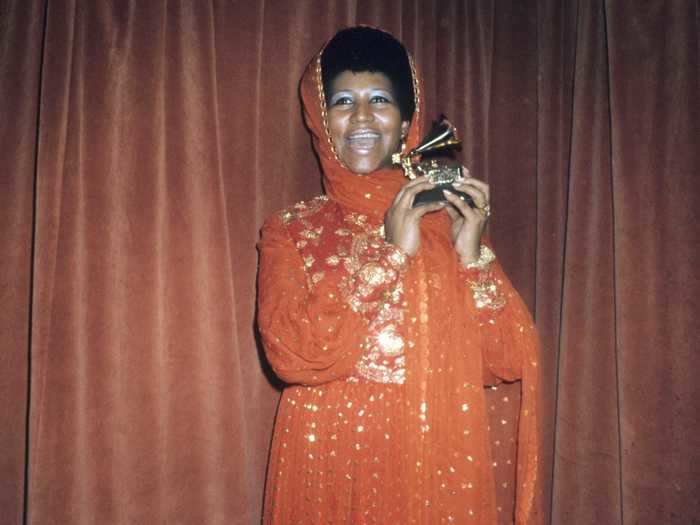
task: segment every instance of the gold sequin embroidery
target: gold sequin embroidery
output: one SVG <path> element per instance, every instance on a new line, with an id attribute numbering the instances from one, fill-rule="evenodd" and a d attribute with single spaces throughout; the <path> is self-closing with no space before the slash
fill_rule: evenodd
<path id="1" fill-rule="evenodd" d="M 357 212 L 343 213 L 333 205 L 323 207 L 327 199 L 314 200 L 309 203 L 301 203 L 289 208 L 282 216 L 299 250 L 310 290 L 333 273 L 342 300 L 366 321 L 367 330 L 362 342 L 363 354 L 356 366 L 356 374 L 347 380 L 402 384 L 405 380 L 405 362 L 404 351 L 408 346 L 401 333 L 403 322 L 403 278 L 409 258 L 402 251 L 384 240 L 382 224 L 373 224 L 366 215 Z"/>
<path id="2" fill-rule="evenodd" d="M 502 296 L 497 285 L 497 281 L 487 272 L 480 272 L 477 280 L 471 281 L 467 281 L 472 291 L 474 301 L 477 308 L 482 309 L 500 310 L 505 306 L 506 302 L 505 297 Z"/>
<path id="3" fill-rule="evenodd" d="M 320 195 L 307 202 L 303 201 L 297 203 L 281 211 L 280 216 L 284 224 L 288 224 L 293 220 L 307 217 L 312 215 L 319 211 L 324 204 L 328 201 L 328 197 L 324 195 Z"/>

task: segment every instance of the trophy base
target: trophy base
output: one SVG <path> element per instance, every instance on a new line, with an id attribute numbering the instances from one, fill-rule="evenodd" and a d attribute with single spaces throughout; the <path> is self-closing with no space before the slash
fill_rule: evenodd
<path id="1" fill-rule="evenodd" d="M 446 190 L 456 195 L 466 202 L 470 207 L 475 208 L 476 206 L 471 197 L 466 193 L 456 190 L 451 183 L 442 183 L 429 190 L 426 190 L 417 194 L 414 200 L 413 207 L 416 207 L 442 201 L 446 201 L 446 199 L 441 190 Z"/>

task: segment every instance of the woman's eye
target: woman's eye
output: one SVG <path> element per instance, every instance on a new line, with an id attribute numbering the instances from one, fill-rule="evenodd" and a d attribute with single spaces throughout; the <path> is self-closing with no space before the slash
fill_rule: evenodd
<path id="1" fill-rule="evenodd" d="M 332 103 L 333 106 L 341 105 L 345 105 L 352 104 L 352 98 L 348 96 L 342 96 L 333 100 Z"/>
<path id="2" fill-rule="evenodd" d="M 386 97 L 382 95 L 376 95 L 371 98 L 371 102 L 376 103 L 389 103 L 392 101 Z"/>

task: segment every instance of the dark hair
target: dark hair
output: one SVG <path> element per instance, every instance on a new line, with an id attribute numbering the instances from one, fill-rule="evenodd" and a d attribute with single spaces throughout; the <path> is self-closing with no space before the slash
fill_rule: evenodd
<path id="1" fill-rule="evenodd" d="M 339 31 L 327 45 L 323 51 L 321 59 L 322 78 L 324 91 L 328 98 L 333 80 L 344 71 L 361 72 L 365 71 L 383 73 L 390 79 L 403 121 L 411 121 L 415 108 L 413 77 L 407 51 L 399 41 L 386 32 L 368 27 L 353 27 Z"/>

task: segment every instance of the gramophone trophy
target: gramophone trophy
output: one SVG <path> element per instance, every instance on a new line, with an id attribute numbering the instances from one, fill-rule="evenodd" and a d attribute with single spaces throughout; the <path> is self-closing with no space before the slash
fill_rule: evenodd
<path id="1" fill-rule="evenodd" d="M 469 195 L 454 188 L 453 183 L 463 180 L 462 168 L 458 165 L 450 165 L 436 159 L 422 160 L 423 154 L 454 149 L 461 147 L 461 142 L 456 135 L 456 128 L 442 115 L 418 146 L 405 153 L 395 153 L 392 157 L 393 165 L 400 165 L 406 177 L 412 180 L 419 176 L 427 176 L 436 186 L 432 189 L 421 192 L 415 196 L 413 207 L 446 200 L 441 190 L 447 190 L 458 196 L 472 207 L 476 206 Z"/>

